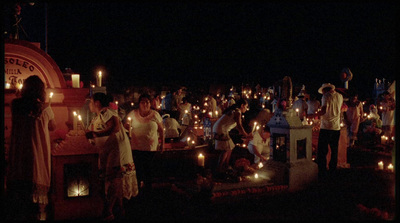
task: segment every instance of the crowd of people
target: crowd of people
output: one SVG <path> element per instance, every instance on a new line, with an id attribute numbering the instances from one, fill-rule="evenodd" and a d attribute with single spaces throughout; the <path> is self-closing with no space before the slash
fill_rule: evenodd
<path id="1" fill-rule="evenodd" d="M 164 153 L 166 143 L 182 140 L 185 132 L 195 124 L 201 125 L 205 119 L 214 121 L 209 138 L 214 141 L 213 149 L 220 152 L 216 173 L 223 173 L 232 168 L 231 154 L 239 141 L 245 143 L 248 150 L 254 157 L 253 163 L 265 162 L 270 156 L 270 132 L 267 124 L 275 112 L 281 112 L 292 108 L 304 124 L 314 119 L 319 131 L 317 157 L 319 176 L 322 179 L 336 171 L 338 159 L 338 149 L 340 145 L 341 129 L 346 128 L 346 148 L 356 145 L 361 137 L 374 139 L 372 143 L 378 143 L 381 136 L 388 136 L 390 141 L 395 134 L 394 114 L 395 110 L 395 98 L 394 91 L 384 91 L 372 102 L 366 103 L 359 100 L 357 92 L 353 90 L 341 91 L 329 83 L 324 83 L 318 90 L 321 99 L 313 92 L 307 93 L 304 88 L 297 92 L 292 104 L 285 98 L 281 98 L 278 91 L 255 92 L 254 96 L 245 94 L 238 95 L 235 91 L 221 92 L 214 94 L 193 95 L 190 91 L 180 88 L 163 96 L 159 93 L 153 95 L 143 92 L 138 99 L 138 106 L 121 112 L 122 107 L 110 106 L 115 102 L 112 96 L 101 93 L 91 94 L 89 106 L 91 112 L 95 115 L 86 130 L 86 138 L 99 149 L 99 177 L 103 180 L 105 188 L 105 198 L 104 220 L 111 220 L 115 218 L 113 210 L 118 206 L 121 214 L 124 214 L 123 201 L 152 191 L 152 161 L 157 152 Z M 55 118 L 50 105 L 45 104 L 45 86 L 38 76 L 31 76 L 25 80 L 20 96 L 12 102 L 12 131 L 7 176 L 7 187 L 9 198 L 20 208 L 15 208 L 15 218 L 23 216 L 18 211 L 32 210 L 31 215 L 42 215 L 48 202 L 47 195 L 49 191 L 51 171 L 51 147 L 49 134 L 55 127 Z M 332 153 L 328 164 L 327 160 L 328 147 Z"/>

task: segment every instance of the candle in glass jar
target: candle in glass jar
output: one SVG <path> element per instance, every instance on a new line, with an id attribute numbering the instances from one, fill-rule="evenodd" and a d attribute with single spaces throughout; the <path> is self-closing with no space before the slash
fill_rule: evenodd
<path id="1" fill-rule="evenodd" d="M 204 155 L 201 153 L 198 155 L 198 166 L 204 167 L 204 163 L 205 159 Z"/>
<path id="2" fill-rule="evenodd" d="M 72 83 L 72 87 L 75 88 L 80 88 L 80 75 L 78 74 L 73 74 L 71 75 Z"/>

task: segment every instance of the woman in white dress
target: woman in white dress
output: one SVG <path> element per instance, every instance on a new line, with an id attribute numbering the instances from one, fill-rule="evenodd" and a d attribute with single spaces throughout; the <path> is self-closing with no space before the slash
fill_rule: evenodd
<path id="1" fill-rule="evenodd" d="M 145 187 L 142 189 L 151 190 L 152 178 L 151 170 L 152 168 L 152 161 L 157 151 L 164 152 L 164 134 L 162 118 L 158 112 L 150 108 L 151 97 L 147 94 L 142 94 L 139 98 L 139 108 L 131 111 L 127 116 L 130 120 L 130 122 L 125 124 L 127 128 L 131 128 L 131 146 L 135 163 L 137 168 L 138 182 L 143 181 Z"/>
<path id="2" fill-rule="evenodd" d="M 12 119 L 12 126 L 10 146 L 8 155 L 6 183 L 7 193 L 9 200 L 7 200 L 7 214 L 10 215 L 10 220 L 46 220 L 46 214 L 45 209 L 48 203 L 48 196 L 51 180 L 51 148 L 49 131 L 55 130 L 56 125 L 52 108 L 47 104 L 45 104 L 45 84 L 38 76 L 34 75 L 28 77 L 24 82 L 21 92 L 21 96 L 13 100 L 11 105 Z"/>
<path id="3" fill-rule="evenodd" d="M 224 111 L 222 116 L 214 123 L 213 128 L 213 133 L 215 141 L 215 149 L 222 151 L 219 158 L 217 170 L 219 172 L 224 172 L 229 166 L 230 159 L 233 148 L 234 150 L 235 145 L 229 134 L 232 129 L 236 128 L 243 137 L 248 138 L 252 136 L 246 132 L 243 127 L 242 122 L 242 114 L 248 110 L 248 105 L 247 101 L 243 99 L 239 99 L 235 104 L 229 107 Z"/>
<path id="4" fill-rule="evenodd" d="M 86 135 L 88 139 L 94 139 L 95 144 L 99 149 L 99 168 L 101 176 L 105 181 L 105 192 L 106 196 L 105 205 L 105 215 L 104 220 L 114 220 L 113 208 L 116 204 L 120 206 L 121 211 L 121 215 L 124 215 L 123 198 L 130 199 L 138 194 L 138 189 L 135 166 L 133 160 L 129 139 L 116 110 L 109 108 L 109 105 L 111 101 L 106 94 L 98 92 L 93 95 L 90 102 L 89 107 L 92 112 L 96 113 L 96 117 L 91 122 L 88 128 Z"/>

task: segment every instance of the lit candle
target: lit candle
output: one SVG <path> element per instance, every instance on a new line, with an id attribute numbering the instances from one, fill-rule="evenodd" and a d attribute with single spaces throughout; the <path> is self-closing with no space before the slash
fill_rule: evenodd
<path id="1" fill-rule="evenodd" d="M 201 153 L 198 155 L 198 166 L 204 167 L 204 163 L 205 159 L 204 155 Z"/>
<path id="2" fill-rule="evenodd" d="M 256 179 L 258 179 L 258 174 L 256 172 L 254 175 L 255 180 Z"/>
<path id="3" fill-rule="evenodd" d="M 257 122 L 255 121 L 254 123 L 252 132 L 254 132 L 256 130 Z"/>
<path id="4" fill-rule="evenodd" d="M 131 127 L 132 129 L 131 124 L 131 117 L 129 117 L 127 118 L 129 125 L 129 136 L 131 136 Z"/>
<path id="5" fill-rule="evenodd" d="M 381 144 L 385 144 L 386 143 L 386 139 L 387 139 L 385 135 L 382 135 L 381 138 Z"/>
<path id="6" fill-rule="evenodd" d="M 392 164 L 390 163 L 387 167 L 387 168 L 390 172 L 394 172 L 394 168 Z"/>
<path id="7" fill-rule="evenodd" d="M 99 71 L 97 77 L 96 81 L 97 79 L 97 86 L 100 87 L 102 86 L 102 71 Z"/>
<path id="8" fill-rule="evenodd" d="M 258 166 L 260 170 L 263 166 L 262 162 L 261 161 L 258 165 Z"/>
<path id="9" fill-rule="evenodd" d="M 80 75 L 78 74 L 73 74 L 71 75 L 72 83 L 72 87 L 75 88 L 80 88 Z"/>
<path id="10" fill-rule="evenodd" d="M 379 161 L 381 162 L 378 162 L 378 168 L 379 170 L 383 170 L 384 166 L 383 161 Z"/>
<path id="11" fill-rule="evenodd" d="M 296 115 L 299 116 L 299 109 L 297 108 L 294 110 L 296 111 Z"/>
<path id="12" fill-rule="evenodd" d="M 8 89 L 10 89 L 10 83 L 6 82 L 5 84 L 5 88 Z"/>
<path id="13" fill-rule="evenodd" d="M 53 96 L 53 92 L 50 92 L 49 97 L 49 107 L 51 105 L 51 101 Z"/>
<path id="14" fill-rule="evenodd" d="M 73 117 L 74 115 L 73 120 L 73 130 L 77 130 L 77 115 L 76 111 L 73 111 Z"/>

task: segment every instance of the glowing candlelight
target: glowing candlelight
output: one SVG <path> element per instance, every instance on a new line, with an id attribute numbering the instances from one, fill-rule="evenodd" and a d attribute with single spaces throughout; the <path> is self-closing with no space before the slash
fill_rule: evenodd
<path id="1" fill-rule="evenodd" d="M 299 109 L 297 108 L 294 110 L 296 111 L 296 115 L 299 116 Z"/>
<path id="2" fill-rule="evenodd" d="M 131 127 L 132 129 L 131 124 L 131 117 L 129 117 L 127 118 L 129 125 L 129 136 L 131 136 Z"/>
<path id="3" fill-rule="evenodd" d="M 198 166 L 204 167 L 204 163 L 205 159 L 204 155 L 201 153 L 198 155 Z"/>
<path id="4" fill-rule="evenodd" d="M 102 71 L 99 71 L 96 79 L 97 83 L 97 86 L 100 87 L 102 86 Z"/>
<path id="5" fill-rule="evenodd" d="M 258 166 L 260 170 L 263 166 L 262 162 L 261 161 L 258 165 Z"/>
<path id="6" fill-rule="evenodd" d="M 256 129 L 257 123 L 255 120 L 252 131 L 253 133 Z"/>
<path id="7" fill-rule="evenodd" d="M 11 87 L 10 83 L 6 82 L 5 85 L 5 89 L 10 89 L 10 85 Z"/>
<path id="8" fill-rule="evenodd" d="M 53 92 L 50 92 L 49 97 L 49 107 L 51 105 L 51 101 L 53 96 Z"/>
<path id="9" fill-rule="evenodd" d="M 387 167 L 387 168 L 390 172 L 394 172 L 394 168 L 392 164 L 390 163 Z"/>
<path id="10" fill-rule="evenodd" d="M 254 175 L 255 180 L 256 179 L 258 179 L 258 174 L 256 172 Z"/>
<path id="11" fill-rule="evenodd" d="M 75 88 L 80 88 L 80 75 L 78 74 L 73 74 L 71 75 L 72 83 L 72 87 Z"/>
<path id="12" fill-rule="evenodd" d="M 73 117 L 74 115 L 73 120 L 73 130 L 77 130 L 77 115 L 76 111 L 73 111 Z"/>
<path id="13" fill-rule="evenodd" d="M 384 166 L 383 161 L 379 161 L 381 162 L 378 162 L 378 168 L 379 170 L 383 170 Z"/>
<path id="14" fill-rule="evenodd" d="M 382 135 L 381 138 L 381 144 L 385 144 L 387 141 L 387 137 L 384 135 Z"/>

